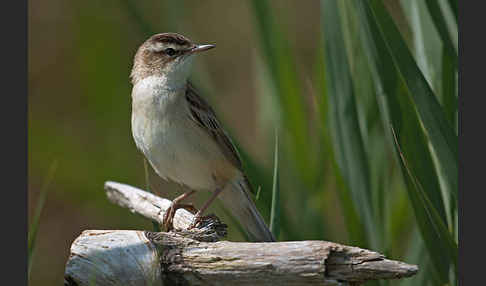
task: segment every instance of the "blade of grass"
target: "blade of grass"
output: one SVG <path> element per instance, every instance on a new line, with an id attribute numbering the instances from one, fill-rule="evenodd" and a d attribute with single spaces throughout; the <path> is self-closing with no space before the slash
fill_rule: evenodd
<path id="1" fill-rule="evenodd" d="M 261 186 L 258 186 L 255 197 L 255 200 L 258 201 L 259 199 L 260 194 L 261 190 Z"/>
<path id="2" fill-rule="evenodd" d="M 410 246 L 405 256 L 404 261 L 407 261 L 407 263 L 416 264 L 419 266 L 420 271 L 415 276 L 408 279 L 403 279 L 399 284 L 400 286 L 429 285 L 431 281 L 434 285 L 441 285 L 440 279 L 437 276 L 437 274 L 432 267 L 430 259 L 427 254 L 422 238 L 421 239 L 419 231 L 416 227 L 413 231 L 411 242 Z"/>
<path id="3" fill-rule="evenodd" d="M 385 9 L 381 0 L 373 0 L 369 1 L 364 1 L 363 5 L 367 12 L 364 19 L 369 22 L 376 23 L 376 32 L 385 44 L 386 49 L 392 58 L 392 62 L 404 83 L 418 113 L 429 140 L 437 155 L 437 159 L 439 163 L 439 168 L 453 196 L 457 201 L 458 183 L 458 177 L 457 136 L 449 124 L 442 109 L 429 85 L 420 71 L 398 30 L 395 24 Z"/>
<path id="4" fill-rule="evenodd" d="M 359 34 L 360 33 L 359 20 L 352 9 L 352 3 L 349 1 L 337 1 L 341 17 L 342 28 L 344 33 L 344 44 L 347 49 L 348 56 L 355 97 L 359 123 L 363 141 L 364 148 L 368 158 L 374 158 L 368 162 L 370 180 L 371 200 L 371 208 L 375 225 L 376 231 L 375 235 L 379 237 L 379 242 L 385 242 L 385 227 L 384 203 L 389 192 L 384 192 L 385 188 L 385 180 L 389 175 L 384 171 L 389 169 L 388 164 L 389 160 L 385 160 L 387 154 L 383 139 L 383 127 L 380 120 L 380 115 L 375 95 L 376 94 L 364 51 L 360 45 Z M 397 14 L 404 14 L 399 12 L 394 8 Z"/>
<path id="5" fill-rule="evenodd" d="M 434 205 L 444 219 L 446 213 L 442 211 L 443 207 L 438 180 L 434 179 L 437 175 L 433 171 L 432 161 L 430 152 L 426 146 L 427 144 L 426 139 L 419 135 L 423 133 L 421 127 L 419 118 L 416 114 L 415 109 L 411 100 L 406 100 L 406 89 L 402 88 L 403 84 L 403 79 L 398 76 L 394 68 L 392 58 L 389 52 L 386 48 L 383 39 L 379 37 L 378 28 L 375 22 L 367 21 L 364 13 L 368 12 L 362 2 L 358 2 L 358 9 L 360 16 L 364 19 L 362 23 L 363 31 L 362 35 L 368 55 L 369 62 L 377 90 L 378 100 L 380 104 L 383 115 L 383 120 L 386 126 L 390 121 L 398 134 L 408 131 L 406 138 L 410 138 L 409 144 L 404 144 L 405 152 L 408 158 L 415 154 L 418 162 L 414 167 L 418 170 L 414 173 L 426 187 L 430 197 L 434 198 Z M 414 164 L 415 160 L 411 163 Z"/>
<path id="6" fill-rule="evenodd" d="M 441 54 L 436 51 L 442 48 L 443 44 L 436 30 L 423 0 L 402 0 L 402 7 L 407 11 L 408 19 L 413 35 L 413 50 L 417 64 L 424 75 L 429 84 L 433 87 L 434 91 L 438 89 L 437 82 L 440 77 L 436 76 L 441 73 L 439 69 L 441 60 Z"/>
<path id="7" fill-rule="evenodd" d="M 328 175 L 338 169 L 334 159 L 334 154 L 328 120 L 329 116 L 329 101 L 326 88 L 324 40 L 322 32 L 320 34 L 319 46 L 316 50 L 314 69 L 314 77 L 311 84 L 313 88 L 311 92 L 315 105 L 316 115 L 315 120 L 317 120 L 315 132 L 318 137 L 318 148 L 315 152 L 316 167 L 316 175 L 314 187 L 307 192 L 308 196 L 302 207 L 305 209 L 309 200 L 316 202 L 317 213 L 306 216 L 306 220 L 313 230 L 315 239 L 330 239 L 333 234 L 326 232 L 332 222 L 323 218 L 322 214 L 329 211 L 324 201 L 329 194 L 324 194 L 333 190 L 328 189 L 329 182 L 327 181 Z M 343 205 L 346 204 L 351 207 L 343 207 L 345 220 L 347 225 L 348 236 L 354 239 L 354 242 L 360 243 L 366 240 L 366 239 L 355 210 L 349 197 L 349 190 L 343 192 L 347 195 L 339 197 Z M 344 189 L 345 187 L 341 180 L 340 182 L 336 179 L 340 189 Z M 303 239 L 309 239 L 308 236 Z"/>
<path id="8" fill-rule="evenodd" d="M 273 183 L 272 192 L 272 201 L 271 210 L 270 225 L 270 229 L 277 240 L 280 233 L 280 190 L 279 183 L 278 160 L 278 156 L 279 152 L 278 145 L 278 132 L 276 129 L 275 136 L 275 140 L 274 163 Z"/>
<path id="9" fill-rule="evenodd" d="M 420 183 L 427 195 L 428 200 L 437 214 L 441 224 L 446 225 L 446 215 L 437 174 L 434 170 L 433 162 L 422 127 L 412 100 L 407 94 L 408 90 L 404 86 L 404 79 L 398 75 L 391 55 L 378 31 L 377 23 L 371 19 L 371 11 L 364 1 L 356 0 L 354 2 L 361 21 L 363 46 L 368 55 L 370 68 L 377 91 L 377 98 L 385 126 L 392 125 L 395 131 L 404 156 L 408 161 L 409 170 Z M 413 185 L 409 183 L 407 189 L 416 217 L 417 222 L 421 225 L 421 232 L 427 245 L 427 250 L 434 261 L 434 267 L 438 268 L 437 272 L 441 273 L 442 281 L 447 281 L 448 263 L 443 262 L 451 260 L 443 260 L 444 246 L 434 241 L 435 236 L 428 230 L 437 227 L 433 225 L 425 225 L 423 221 L 424 204 L 420 204 L 420 200 L 415 199 Z M 395 137 L 389 132 L 391 143 L 395 146 Z M 409 175 L 402 170 L 404 179 Z M 429 224 L 436 222 L 428 220 Z"/>
<path id="10" fill-rule="evenodd" d="M 405 176 L 405 181 L 409 190 L 410 197 L 417 217 L 417 221 L 422 233 L 426 233 L 423 237 L 427 245 L 437 245 L 441 251 L 435 252 L 432 258 L 435 262 L 444 264 L 447 262 L 454 264 L 457 270 L 457 256 L 458 248 L 446 225 L 427 195 L 418 179 L 414 175 L 409 166 L 408 161 L 401 150 L 400 144 L 396 134 L 392 128 L 396 150 L 399 155 L 402 169 L 409 176 Z M 448 277 L 449 273 L 441 273 L 442 276 Z"/>
<path id="11" fill-rule="evenodd" d="M 445 110 L 446 116 L 450 123 L 454 128 L 457 134 L 456 113 L 458 109 L 457 97 L 456 92 L 456 71 L 452 62 L 452 58 L 448 57 L 446 53 L 443 53 L 442 60 L 442 104 Z"/>
<path id="12" fill-rule="evenodd" d="M 389 159 L 389 152 L 383 138 L 383 133 L 379 135 L 375 133 L 371 133 L 370 139 L 372 139 L 370 144 L 372 148 L 369 152 L 369 158 L 373 158 L 370 162 L 370 181 L 372 192 L 372 209 L 377 228 L 377 232 L 375 235 L 380 236 L 380 240 L 382 244 L 382 250 L 387 256 L 386 249 L 388 239 L 385 228 L 389 219 L 385 212 L 386 208 L 386 201 L 393 193 L 389 192 L 389 180 L 391 176 L 392 167 Z"/>
<path id="13" fill-rule="evenodd" d="M 411 6 L 411 26 L 413 27 L 414 43 L 414 48 L 418 66 L 420 67 L 424 75 L 430 84 L 433 82 L 431 76 L 430 66 L 429 59 L 426 54 L 425 49 L 425 37 L 423 29 L 422 24 L 418 1 L 421 0 L 413 0 L 409 1 Z"/>
<path id="14" fill-rule="evenodd" d="M 39 228 L 40 218 L 47 196 L 50 184 L 51 184 L 54 174 L 57 168 L 57 159 L 51 165 L 48 172 L 44 182 L 40 190 L 40 194 L 34 214 L 33 221 L 29 227 L 28 238 L 28 277 L 30 280 L 30 276 L 32 265 L 34 255 L 36 246 L 36 240 Z"/>
<path id="15" fill-rule="evenodd" d="M 327 92 L 326 87 L 326 77 L 325 73 L 326 71 L 324 53 L 324 41 L 322 32 L 320 36 L 319 48 L 317 52 L 316 59 L 315 75 L 317 79 L 316 80 L 316 85 L 319 91 L 315 93 L 317 105 L 317 110 L 319 117 L 320 122 L 318 131 L 319 137 L 320 147 L 318 159 L 322 159 L 321 168 L 322 172 L 320 174 L 322 174 L 327 166 L 323 164 L 329 157 L 333 156 L 333 152 L 330 135 L 329 126 L 326 122 L 329 117 L 329 101 Z"/>
<path id="16" fill-rule="evenodd" d="M 362 245 L 364 246 L 367 242 L 366 230 L 363 226 L 363 222 L 361 221 L 357 210 L 351 196 L 347 185 L 344 181 L 337 163 L 333 157 L 329 159 L 331 159 L 333 167 L 335 171 L 336 186 L 337 192 L 340 202 L 342 208 L 344 213 L 344 219 L 346 224 L 346 228 L 348 233 L 348 240 L 350 244 L 357 245 Z"/>
<path id="17" fill-rule="evenodd" d="M 291 140 L 290 143 L 291 152 L 288 152 L 295 160 L 298 173 L 305 183 L 311 184 L 314 175 L 311 171 L 310 149 L 301 147 L 307 145 L 309 132 L 306 120 L 305 106 L 295 67 L 295 60 L 287 40 L 275 22 L 274 16 L 267 0 L 251 0 L 257 30 L 260 37 L 261 46 L 271 80 L 277 95 L 280 108 L 282 112 L 283 126 L 290 135 Z"/>
<path id="18" fill-rule="evenodd" d="M 457 89 L 456 80 L 456 76 L 457 72 L 453 64 L 451 63 L 452 59 L 444 52 L 442 54 L 442 89 L 441 87 L 442 95 L 442 105 L 445 111 L 447 119 L 448 119 L 456 134 L 457 134 L 457 123 L 456 119 L 458 108 L 458 100 L 456 91 Z M 457 207 L 457 200 L 455 200 L 453 196 L 449 196 L 449 213 L 448 213 L 451 218 L 450 220 L 451 224 L 450 229 L 454 231 L 455 225 L 455 215 Z M 446 185 L 445 188 L 450 187 Z"/>
<path id="19" fill-rule="evenodd" d="M 458 0 L 448 0 L 449 6 L 454 16 L 454 18 L 457 24 L 458 16 Z"/>
<path id="20" fill-rule="evenodd" d="M 321 14 L 324 36 L 325 57 L 327 92 L 329 96 L 330 118 L 333 134 L 334 148 L 339 169 L 349 189 L 352 200 L 362 223 L 366 230 L 368 243 L 372 248 L 377 249 L 380 244 L 377 240 L 371 207 L 371 195 L 369 177 L 369 168 L 358 121 L 356 106 L 348 62 L 346 56 L 344 43 L 337 5 L 335 0 L 322 0 L 321 5 Z"/>
<path id="21" fill-rule="evenodd" d="M 448 29 L 444 15 L 437 0 L 425 0 L 426 5 L 428 9 L 429 13 L 440 36 L 443 42 L 444 47 L 449 57 L 451 57 L 451 62 L 457 69 L 457 52 L 455 46 L 451 37 L 450 31 Z"/>
<path id="22" fill-rule="evenodd" d="M 427 145 L 426 137 L 424 137 L 419 118 L 415 111 L 413 103 L 406 95 L 407 90 L 403 86 L 403 79 L 399 77 L 393 64 L 391 56 L 385 46 L 383 39 L 379 37 L 376 23 L 367 21 L 365 14 L 368 10 L 364 9 L 365 7 L 361 1 L 355 1 L 358 13 L 362 19 L 362 23 L 361 21 L 363 46 L 367 54 L 368 61 L 377 92 L 377 101 L 379 105 L 383 123 L 386 127 L 391 123 L 398 134 L 407 134 L 403 137 L 408 139 L 407 144 L 403 144 L 405 149 L 404 151 L 407 156 L 415 155 L 416 159 L 411 162 L 417 170 L 416 174 L 426 187 L 429 192 L 429 196 L 435 198 L 435 206 L 445 219 L 445 212 L 443 207 L 437 175 L 434 171 L 431 155 Z M 392 138 L 389 132 L 390 140 Z"/>

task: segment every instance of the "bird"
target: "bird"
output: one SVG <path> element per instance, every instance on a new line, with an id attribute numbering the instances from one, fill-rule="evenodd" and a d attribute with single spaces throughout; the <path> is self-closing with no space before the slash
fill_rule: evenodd
<path id="1" fill-rule="evenodd" d="M 173 200 L 171 205 L 164 215 L 163 224 L 167 230 L 172 229 L 172 222 L 176 209 L 186 206 L 181 202 L 200 190 L 212 192 L 211 196 L 197 212 L 193 221 L 189 228 L 195 227 L 213 201 L 218 198 L 242 226 L 249 240 L 256 242 L 273 242 L 275 238 L 265 223 L 250 195 L 254 191 L 244 171 L 239 153 L 227 133 L 222 127 L 213 109 L 189 81 L 193 60 L 200 53 L 215 48 L 214 44 L 196 44 L 183 35 L 175 33 L 159 33 L 150 37 L 141 44 L 135 54 L 130 75 L 132 86 L 131 97 L 132 101 L 131 120 L 132 135 L 137 147 L 143 154 L 154 170 L 162 179 L 180 184 L 189 190 Z"/>

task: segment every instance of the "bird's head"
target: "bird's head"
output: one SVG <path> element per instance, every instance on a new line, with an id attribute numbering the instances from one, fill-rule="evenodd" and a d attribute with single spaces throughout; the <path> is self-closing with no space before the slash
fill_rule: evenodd
<path id="1" fill-rule="evenodd" d="M 214 45 L 204 44 L 206 45 L 195 44 L 187 38 L 179 34 L 173 33 L 161 33 L 152 36 L 143 43 L 139 48 L 135 56 L 131 76 L 133 84 L 146 77 L 151 76 L 158 76 L 165 77 L 167 81 L 175 84 L 185 82 L 189 76 L 192 60 L 195 54 L 215 47 Z"/>

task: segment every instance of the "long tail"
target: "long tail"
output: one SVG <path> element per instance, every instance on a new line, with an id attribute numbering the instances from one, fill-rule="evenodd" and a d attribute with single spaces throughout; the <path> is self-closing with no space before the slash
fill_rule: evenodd
<path id="1" fill-rule="evenodd" d="M 244 229 L 250 240 L 254 242 L 272 242 L 276 240 L 262 218 L 250 196 L 249 192 L 250 188 L 245 178 L 242 176 L 237 179 L 232 181 L 218 196 L 224 205 L 238 221 Z"/>

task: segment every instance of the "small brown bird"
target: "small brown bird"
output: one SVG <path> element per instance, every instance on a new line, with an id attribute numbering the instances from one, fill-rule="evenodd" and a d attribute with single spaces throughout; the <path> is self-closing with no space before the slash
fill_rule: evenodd
<path id="1" fill-rule="evenodd" d="M 137 146 L 143 153 L 157 174 L 164 179 L 176 182 L 191 190 L 175 198 L 171 207 L 164 217 L 164 225 L 170 230 L 175 210 L 180 206 L 181 201 L 198 191 L 213 191 L 212 196 L 195 215 L 196 219 L 191 226 L 192 228 L 217 196 L 236 218 L 245 230 L 251 241 L 276 241 L 258 211 L 249 194 L 252 190 L 242 168 L 242 164 L 237 151 L 230 139 L 222 128 L 213 110 L 188 81 L 192 62 L 196 54 L 214 48 L 214 45 L 198 45 L 181 35 L 173 33 L 161 33 L 151 37 L 140 46 L 135 56 L 131 77 L 133 86 L 132 93 L 132 134 Z"/>

